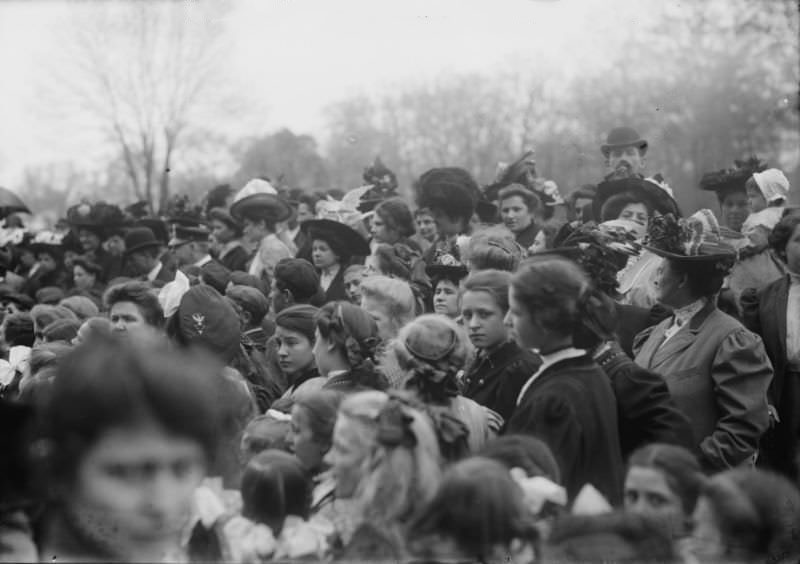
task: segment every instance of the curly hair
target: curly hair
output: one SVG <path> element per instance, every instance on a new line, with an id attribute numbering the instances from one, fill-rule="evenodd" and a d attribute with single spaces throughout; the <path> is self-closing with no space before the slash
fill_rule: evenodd
<path id="1" fill-rule="evenodd" d="M 375 214 L 381 218 L 389 229 L 394 231 L 402 238 L 413 236 L 416 230 L 414 219 L 408 206 L 402 198 L 396 197 L 385 200 L 376 206 L 375 210 Z"/>
<path id="2" fill-rule="evenodd" d="M 527 207 L 529 212 L 533 213 L 539 210 L 542 206 L 540 198 L 532 191 L 521 184 L 513 183 L 500 189 L 498 196 L 498 201 L 502 206 L 502 201 L 516 196 L 521 198 Z"/>
<path id="3" fill-rule="evenodd" d="M 777 256 L 785 262 L 787 260 L 786 253 L 786 247 L 789 241 L 792 237 L 797 227 L 800 226 L 800 215 L 789 215 L 783 217 L 773 229 L 768 238 L 768 244 L 775 252 Z"/>
<path id="4" fill-rule="evenodd" d="M 413 269 L 417 261 L 421 259 L 421 255 L 409 246 L 401 243 L 397 243 L 393 245 L 385 244 L 379 244 L 375 249 L 373 255 L 378 262 L 378 266 L 381 272 L 386 275 L 396 277 L 407 281 L 411 279 Z"/>
<path id="5" fill-rule="evenodd" d="M 407 282 L 383 276 L 371 276 L 361 281 L 361 288 L 362 296 L 373 299 L 383 304 L 394 325 L 399 329 L 414 318 L 415 308 L 415 298 L 412 290 Z"/>
<path id="6" fill-rule="evenodd" d="M 163 311 L 159 302 L 150 285 L 147 283 L 139 281 L 131 281 L 112 286 L 105 293 L 103 299 L 106 309 L 110 310 L 114 304 L 122 302 L 131 302 L 137 306 L 147 324 L 157 328 L 163 326 Z"/>

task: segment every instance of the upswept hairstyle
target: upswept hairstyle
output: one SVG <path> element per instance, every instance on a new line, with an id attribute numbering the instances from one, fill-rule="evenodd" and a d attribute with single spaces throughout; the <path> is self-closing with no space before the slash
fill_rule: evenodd
<path id="1" fill-rule="evenodd" d="M 503 226 L 493 226 L 480 231 L 471 236 L 467 245 L 466 258 L 471 271 L 491 269 L 501 270 L 512 272 L 516 270 L 525 255 L 525 251 L 516 241 L 512 233 Z"/>
<path id="2" fill-rule="evenodd" d="M 324 305 L 315 315 L 316 328 L 324 339 L 332 343 L 349 363 L 351 375 L 355 381 L 364 386 L 377 389 L 386 388 L 386 380 L 376 368 L 376 353 L 379 342 L 377 325 L 370 315 L 360 307 L 346 301 L 334 301 Z"/>
<path id="3" fill-rule="evenodd" d="M 378 262 L 379 268 L 384 275 L 396 277 L 405 280 L 411 280 L 416 263 L 421 259 L 421 255 L 409 246 L 401 243 L 397 243 L 393 245 L 385 244 L 380 244 L 375 248 L 373 255 Z"/>
<path id="4" fill-rule="evenodd" d="M 540 199 L 535 193 L 519 183 L 513 183 L 501 189 L 498 194 L 498 203 L 501 207 L 504 200 L 517 196 L 521 198 L 527 207 L 530 213 L 533 214 L 540 210 L 542 206 Z"/>
<path id="5" fill-rule="evenodd" d="M 362 297 L 373 299 L 381 303 L 389 316 L 395 332 L 414 319 L 416 304 L 413 292 L 409 284 L 405 281 L 382 276 L 371 276 L 362 280 L 360 285 Z"/>
<path id="6" fill-rule="evenodd" d="M 493 561 L 498 549 L 507 554 L 513 541 L 522 540 L 534 544 L 539 538 L 534 517 L 525 504 L 523 492 L 511 476 L 508 469 L 498 462 L 487 458 L 473 457 L 454 463 L 444 473 L 437 492 L 412 525 L 409 537 L 415 539 L 443 536 L 453 540 L 466 555 L 480 562 Z"/>
<path id="7" fill-rule="evenodd" d="M 286 517 L 293 515 L 306 520 L 309 516 L 311 501 L 312 485 L 310 477 L 298 458 L 287 452 L 279 450 L 265 450 L 252 458 L 245 467 L 242 477 L 241 490 L 243 504 L 242 516 L 254 522 L 267 525 L 277 537 L 282 530 Z"/>
<path id="8" fill-rule="evenodd" d="M 643 196 L 638 196 L 631 192 L 624 192 L 612 196 L 602 205 L 600 222 L 603 222 L 618 219 L 621 213 L 626 206 L 630 204 L 642 204 L 646 208 L 648 217 L 653 216 L 653 207 L 649 200 Z"/>
<path id="9" fill-rule="evenodd" d="M 511 285 L 515 295 L 531 316 L 541 324 L 543 328 L 564 335 L 572 335 L 580 321 L 585 300 L 590 293 L 590 285 L 586 276 L 576 264 L 560 257 L 546 256 L 538 257 L 534 256 L 522 263 L 519 270 L 512 276 Z"/>
<path id="10" fill-rule="evenodd" d="M 219 365 L 208 356 L 198 353 L 188 353 L 170 348 L 165 344 L 152 342 L 144 344 L 112 337 L 97 336 L 78 346 L 58 363 L 56 376 L 42 408 L 39 455 L 48 483 L 69 487 L 84 456 L 107 431 L 115 427 L 136 425 L 154 420 L 169 433 L 196 441 L 203 449 L 209 462 L 216 453 L 221 420 L 219 402 L 222 378 Z"/>
<path id="11" fill-rule="evenodd" d="M 397 233 L 400 238 L 411 237 L 416 231 L 413 216 L 407 204 L 400 197 L 394 197 L 385 200 L 378 204 L 374 210 L 376 215 L 378 215 L 389 229 Z"/>
<path id="12" fill-rule="evenodd" d="M 653 469 L 662 473 L 669 487 L 681 500 L 682 506 L 685 514 L 691 515 L 694 510 L 704 478 L 702 469 L 696 457 L 688 450 L 679 446 L 661 443 L 652 443 L 635 450 L 631 455 L 628 462 L 628 470 L 632 467 L 639 467 Z"/>
<path id="13" fill-rule="evenodd" d="M 448 404 L 451 399 L 460 393 L 458 378 L 470 355 L 471 349 L 462 331 L 454 321 L 444 316 L 435 314 L 426 314 L 415 319 L 403 327 L 392 343 L 391 347 L 401 369 L 410 373 L 404 387 L 415 391 L 423 402 L 442 405 Z"/>
<path id="14" fill-rule="evenodd" d="M 153 292 L 151 286 L 147 283 L 139 281 L 130 281 L 110 287 L 104 295 L 103 300 L 106 309 L 110 310 L 114 304 L 121 302 L 131 302 L 137 306 L 147 324 L 156 327 L 160 327 L 164 324 L 163 311 L 157 297 Z"/>
<path id="15" fill-rule="evenodd" d="M 471 291 L 476 292 L 480 291 L 488 293 L 495 301 L 502 312 L 507 313 L 509 309 L 509 303 L 508 292 L 511 282 L 511 273 L 503 270 L 490 269 L 486 270 L 481 270 L 471 273 L 463 283 L 463 292 Z"/>
<path id="16" fill-rule="evenodd" d="M 360 467 L 360 481 L 355 495 L 364 509 L 363 517 L 365 521 L 389 527 L 408 523 L 421 507 L 433 497 L 440 480 L 440 455 L 436 434 L 428 417 L 421 412 L 390 398 L 387 394 L 377 391 L 366 391 L 347 396 L 342 402 L 339 411 L 339 418 L 351 424 L 341 426 L 341 432 L 348 431 L 347 440 L 364 454 Z"/>
<path id="17" fill-rule="evenodd" d="M 307 417 L 313 440 L 319 444 L 326 446 L 325 451 L 329 449 L 332 443 L 333 432 L 339 407 L 343 398 L 343 394 L 330 390 L 316 390 L 295 398 L 294 405 L 303 409 Z"/>
<path id="18" fill-rule="evenodd" d="M 462 168 L 452 167 L 430 169 L 421 176 L 414 185 L 417 207 L 433 210 L 439 210 L 452 219 L 459 219 L 468 222 L 474 213 L 479 187 L 470 174 Z"/>

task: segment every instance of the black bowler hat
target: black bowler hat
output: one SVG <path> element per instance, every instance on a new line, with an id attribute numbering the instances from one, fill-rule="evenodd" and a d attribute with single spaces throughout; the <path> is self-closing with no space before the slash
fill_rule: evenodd
<path id="1" fill-rule="evenodd" d="M 606 143 L 601 146 L 601 150 L 604 156 L 608 157 L 609 153 L 615 149 L 619 149 L 631 146 L 635 146 L 644 154 L 647 150 L 648 146 L 648 142 L 639 135 L 633 128 L 627 127 L 618 127 L 611 130 L 607 137 Z"/>
<path id="2" fill-rule="evenodd" d="M 146 227 L 134 227 L 125 235 L 125 255 L 127 256 L 135 252 L 147 249 L 160 247 L 161 243 L 156 238 L 152 230 Z"/>
<path id="3" fill-rule="evenodd" d="M 171 230 L 171 237 L 168 244 L 169 247 L 174 247 L 193 242 L 207 242 L 211 233 L 205 225 L 198 224 L 193 226 L 177 224 L 173 224 Z"/>

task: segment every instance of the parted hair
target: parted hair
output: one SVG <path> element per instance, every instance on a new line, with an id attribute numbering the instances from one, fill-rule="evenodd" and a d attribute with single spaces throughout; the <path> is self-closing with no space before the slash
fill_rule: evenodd
<path id="1" fill-rule="evenodd" d="M 600 220 L 603 222 L 618 219 L 621 213 L 626 206 L 630 204 L 643 204 L 647 210 L 648 217 L 653 215 L 653 208 L 651 204 L 646 198 L 638 196 L 631 192 L 624 192 L 609 197 L 607 201 L 603 203 L 601 210 L 601 216 Z"/>
<path id="2" fill-rule="evenodd" d="M 688 450 L 679 446 L 661 443 L 652 443 L 635 450 L 631 455 L 628 462 L 628 468 L 635 467 L 649 468 L 661 472 L 670 488 L 681 500 L 684 512 L 689 515 L 694 511 L 697 500 L 704 478 L 702 469 L 696 457 Z"/>
<path id="3" fill-rule="evenodd" d="M 375 209 L 375 214 L 379 216 L 390 230 L 395 231 L 401 238 L 413 236 L 416 230 L 413 216 L 407 204 L 400 197 L 394 197 L 385 200 L 378 204 Z"/>
<path id="4" fill-rule="evenodd" d="M 509 310 L 509 304 L 508 291 L 510 286 L 512 274 L 506 270 L 489 269 L 474 272 L 469 275 L 463 284 L 463 292 L 471 291 L 475 292 L 482 291 L 487 293 L 492 296 L 502 312 L 505 313 Z"/>

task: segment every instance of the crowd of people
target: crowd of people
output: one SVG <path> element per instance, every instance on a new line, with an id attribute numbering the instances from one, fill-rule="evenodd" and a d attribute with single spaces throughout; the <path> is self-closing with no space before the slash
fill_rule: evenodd
<path id="1" fill-rule="evenodd" d="M 340 561 L 429 563 L 640 562 L 797 562 L 800 555 L 800 212 L 789 205 L 787 176 L 755 158 L 704 175 L 698 188 L 716 192 L 720 209 L 683 213 L 663 175 L 646 173 L 648 142 L 630 127 L 618 127 L 601 147 L 607 166 L 598 184 L 581 186 L 564 198 L 555 182 L 539 177 L 532 151 L 499 169 L 496 179 L 482 186 L 462 167 L 440 167 L 423 172 L 413 184 L 413 199 L 401 197 L 395 174 L 379 160 L 364 171 L 364 187 L 315 194 L 257 177 L 239 189 L 215 186 L 200 203 L 178 196 L 156 217 L 143 202 L 123 208 L 103 202 L 79 202 L 50 230 L 30 232 L 20 214 L 9 214 L 0 233 L 0 408 L 0 561 L 178 561 L 229 562 Z"/>

